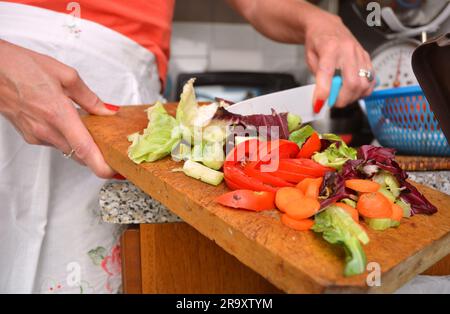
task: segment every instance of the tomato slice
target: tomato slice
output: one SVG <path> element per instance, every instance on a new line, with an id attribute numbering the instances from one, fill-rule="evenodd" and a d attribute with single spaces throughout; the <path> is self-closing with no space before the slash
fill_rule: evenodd
<path id="1" fill-rule="evenodd" d="M 303 174 L 316 177 L 320 177 L 324 176 L 326 172 L 333 171 L 335 170 L 321 165 L 309 159 L 283 159 L 279 161 L 279 165 L 278 169 L 280 170 Z"/>
<path id="2" fill-rule="evenodd" d="M 317 177 L 323 176 L 328 169 L 308 159 L 290 162 L 290 159 L 298 155 L 299 149 L 296 143 L 286 140 L 277 140 L 264 142 L 257 139 L 251 139 L 236 146 L 227 156 L 224 166 L 225 181 L 230 189 L 245 189 L 257 191 L 265 191 L 274 192 L 280 187 L 291 187 L 306 178 Z M 273 172 L 263 172 L 259 170 L 261 166 L 272 162 L 275 158 L 280 166 L 279 169 Z"/>
<path id="3" fill-rule="evenodd" d="M 292 172 L 288 171 L 278 170 L 279 171 L 273 172 L 273 175 L 286 181 L 292 183 L 296 184 L 303 180 L 307 178 L 312 178 L 312 176 L 299 173 Z"/>
<path id="4" fill-rule="evenodd" d="M 330 171 L 335 170 L 332 168 L 326 167 L 318 163 L 313 160 L 306 158 L 294 158 L 289 160 L 299 165 L 303 165 L 303 166 L 321 170 Z"/>
<path id="5" fill-rule="evenodd" d="M 257 192 L 249 190 L 237 190 L 225 194 L 218 197 L 216 201 L 222 205 L 229 207 L 240 209 L 244 209 L 248 210 L 257 211 L 270 210 L 275 208 L 274 199 L 275 201 L 275 193 L 271 192 L 261 191 L 263 192 Z"/>
<path id="6" fill-rule="evenodd" d="M 255 161 L 266 163 L 270 162 L 272 158 L 282 159 L 295 157 L 299 151 L 298 145 L 296 143 L 286 140 L 277 140 L 265 142 L 257 139 L 251 139 L 237 145 L 227 156 L 225 162 L 226 165 L 236 164 L 246 160 Z"/>
<path id="7" fill-rule="evenodd" d="M 265 145 L 261 145 L 259 151 L 261 160 L 266 160 L 268 156 L 271 158 L 276 158 L 280 159 L 287 158 L 294 158 L 299 152 L 299 148 L 297 144 L 291 141 L 287 140 L 279 139 L 281 140 L 277 140 L 266 142 L 265 141 Z"/>
<path id="8" fill-rule="evenodd" d="M 251 177 L 255 178 L 264 183 L 269 184 L 276 187 L 293 187 L 294 185 L 268 172 L 261 172 L 258 168 L 257 170 L 258 162 L 249 162 L 245 165 L 244 169 L 244 173 Z"/>
<path id="9" fill-rule="evenodd" d="M 297 156 L 299 158 L 311 158 L 314 153 L 320 151 L 321 147 L 321 142 L 319 136 L 315 131 L 306 141 L 301 148 L 300 151 Z"/>
<path id="10" fill-rule="evenodd" d="M 261 191 L 276 192 L 277 188 L 270 185 L 266 184 L 255 178 L 253 178 L 245 174 L 243 170 L 240 166 L 224 166 L 224 173 L 225 181 L 227 185 L 230 189 L 246 189 L 256 191 Z"/>
<path id="11" fill-rule="evenodd" d="M 258 166 L 262 164 L 268 164 L 276 160 L 295 157 L 299 151 L 298 145 L 296 143 L 286 140 L 273 140 L 275 141 L 264 142 L 260 142 L 258 153 L 259 160 L 258 161 Z"/>
<path id="12" fill-rule="evenodd" d="M 224 166 L 236 165 L 248 159 L 254 161 L 258 161 L 259 159 L 258 153 L 261 142 L 257 139 L 251 139 L 241 143 L 233 148 L 232 150 L 227 156 L 225 160 Z"/>
<path id="13" fill-rule="evenodd" d="M 226 184 L 228 188 L 232 190 L 237 190 L 245 188 L 239 183 L 233 181 L 226 177 L 224 179 Z"/>

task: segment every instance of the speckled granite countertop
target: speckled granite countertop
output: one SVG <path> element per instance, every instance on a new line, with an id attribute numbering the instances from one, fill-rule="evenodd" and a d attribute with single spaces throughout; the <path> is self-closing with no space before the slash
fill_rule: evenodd
<path id="1" fill-rule="evenodd" d="M 100 203 L 102 217 L 104 221 L 112 223 L 125 224 L 156 223 L 172 222 L 181 221 L 179 217 L 169 211 L 167 208 L 144 193 L 138 188 L 128 181 L 109 181 L 102 189 L 100 193 Z M 409 173 L 410 179 L 416 182 L 424 184 L 450 195 L 450 171 L 440 171 L 436 172 L 413 172 Z"/>
<path id="2" fill-rule="evenodd" d="M 125 224 L 158 223 L 173 222 L 182 221 L 179 217 L 169 211 L 166 207 L 143 192 L 137 187 L 129 181 L 110 181 L 104 185 L 100 192 L 100 209 L 103 220 L 110 223 Z"/>

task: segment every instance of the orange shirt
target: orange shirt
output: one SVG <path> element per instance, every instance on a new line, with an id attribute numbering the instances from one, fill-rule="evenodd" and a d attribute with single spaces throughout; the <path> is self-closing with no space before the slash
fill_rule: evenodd
<path id="1" fill-rule="evenodd" d="M 80 17 L 89 20 L 99 23 L 130 38 L 149 50 L 155 55 L 159 73 L 162 82 L 164 83 L 166 77 L 170 48 L 171 25 L 174 7 L 174 0 L 77 0 L 76 2 L 80 4 Z M 6 1 L 31 5 L 64 13 L 72 13 L 67 10 L 67 5 L 72 1 L 66 0 L 8 0 Z"/>

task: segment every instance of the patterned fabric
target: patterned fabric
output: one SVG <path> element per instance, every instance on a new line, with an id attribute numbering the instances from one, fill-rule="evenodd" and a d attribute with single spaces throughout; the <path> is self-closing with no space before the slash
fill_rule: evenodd
<path id="1" fill-rule="evenodd" d="M 99 210 L 99 191 L 106 181 L 95 177 L 89 169 L 63 157 L 61 152 L 49 147 L 28 145 L 4 117 L 0 117 L 0 293 L 117 293 L 121 291 L 121 274 L 119 238 L 122 230 L 120 226 L 103 222 Z M 0 38 L 24 47 L 50 56 L 77 69 L 81 77 L 100 98 L 113 104 L 133 104 L 150 103 L 159 99 L 160 84 L 154 55 L 128 38 L 93 22 L 71 18 L 67 15 L 30 6 L 0 2 Z"/>

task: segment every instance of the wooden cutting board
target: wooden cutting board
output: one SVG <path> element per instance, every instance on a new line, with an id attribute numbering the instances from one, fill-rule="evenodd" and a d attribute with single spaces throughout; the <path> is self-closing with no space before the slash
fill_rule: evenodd
<path id="1" fill-rule="evenodd" d="M 179 172 L 171 172 L 171 169 L 180 167 L 179 163 L 172 161 L 170 157 L 156 162 L 137 165 L 128 159 L 127 154 L 128 143 L 126 137 L 133 132 L 140 131 L 147 125 L 145 106 L 121 107 L 117 115 L 111 117 L 87 116 L 82 118 L 103 153 L 106 160 L 112 167 L 155 199 L 162 203 L 208 238 L 214 241 L 226 251 L 260 274 L 279 288 L 289 293 L 358 292 L 392 292 L 419 274 L 450 253 L 450 197 L 433 189 L 418 185 L 419 190 L 439 209 L 438 213 L 432 216 L 417 215 L 410 219 L 404 220 L 399 228 L 380 232 L 369 230 L 370 243 L 364 247 L 369 262 L 377 262 L 381 267 L 381 287 L 368 287 L 366 283 L 367 274 L 347 278 L 343 276 L 343 250 L 339 247 L 328 244 L 318 235 L 312 232 L 297 232 L 282 225 L 277 211 L 258 213 L 228 209 L 215 203 L 214 199 L 228 190 L 224 184 L 214 187 L 190 178 Z M 172 114 L 175 110 L 175 104 L 170 104 L 166 107 Z"/>

